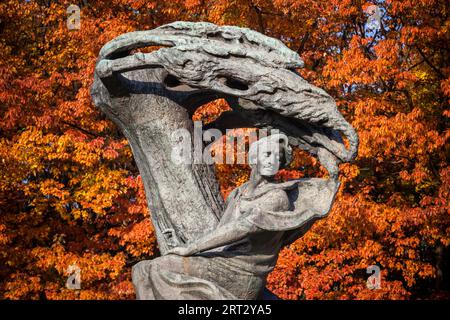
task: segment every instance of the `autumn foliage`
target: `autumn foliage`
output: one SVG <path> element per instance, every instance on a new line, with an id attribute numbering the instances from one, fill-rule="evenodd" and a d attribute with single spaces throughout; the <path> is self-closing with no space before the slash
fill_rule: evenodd
<path id="1" fill-rule="evenodd" d="M 360 138 L 359 156 L 354 163 L 341 165 L 341 188 L 331 214 L 302 238 L 282 251 L 276 268 L 268 280 L 268 287 L 283 299 L 385 299 L 448 298 L 450 230 L 449 207 L 450 170 L 448 159 L 450 81 L 449 50 L 449 2 L 444 0 L 396 0 L 374 1 L 328 0 L 153 0 L 74 1 L 81 9 L 81 30 L 68 30 L 66 9 L 72 1 L 24 1 L 4 0 L 0 5 L 0 299 L 133 299 L 134 293 L 130 279 L 131 265 L 158 255 L 142 183 L 128 143 L 115 125 L 93 106 L 89 92 L 98 51 L 106 42 L 125 32 L 149 29 L 177 20 L 202 21 L 248 27 L 281 40 L 305 60 L 305 68 L 298 70 L 304 78 L 327 91 L 336 99 L 339 109 L 357 130 Z M 279 173 L 281 179 L 325 174 L 317 160 L 296 149 L 291 167 Z M 216 167 L 224 196 L 248 178 L 248 167 L 220 165 Z M 196 116 L 206 121 L 212 121 L 226 107 L 222 100 L 201 108 Z M 66 289 L 67 270 L 74 263 L 81 269 L 81 290 Z M 381 289 L 368 290 L 366 267 L 377 264 L 381 270 Z M 379 8 L 381 22 L 378 28 L 367 27 L 368 8 L 374 5 Z"/>

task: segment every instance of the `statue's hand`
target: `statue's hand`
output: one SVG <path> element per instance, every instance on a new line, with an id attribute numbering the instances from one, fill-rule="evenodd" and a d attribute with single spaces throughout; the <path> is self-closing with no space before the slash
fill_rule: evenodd
<path id="1" fill-rule="evenodd" d="M 189 245 L 185 247 L 179 246 L 167 251 L 167 254 L 173 254 L 181 256 L 189 256 L 194 254 L 197 253 L 196 247 L 192 245 Z"/>

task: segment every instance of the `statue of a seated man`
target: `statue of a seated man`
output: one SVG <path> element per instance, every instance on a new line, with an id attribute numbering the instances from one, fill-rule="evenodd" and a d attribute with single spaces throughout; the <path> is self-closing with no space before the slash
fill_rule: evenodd
<path id="1" fill-rule="evenodd" d="M 133 281 L 139 299 L 254 299 L 260 297 L 268 274 L 274 267 L 281 248 L 301 237 L 317 219 L 323 218 L 329 212 L 338 188 L 339 164 L 352 161 L 357 154 L 359 140 L 356 132 L 339 111 L 333 98 L 323 90 L 307 82 L 297 71 L 305 65 L 300 56 L 279 40 L 246 28 L 214 25 L 210 23 L 178 21 L 153 29 L 122 34 L 104 45 L 99 54 L 91 94 L 94 102 L 120 129 L 129 142 L 144 185 L 155 236 L 162 256 L 150 261 L 139 262 L 133 269 Z M 182 129 L 192 135 L 195 126 L 192 120 L 198 108 L 217 99 L 224 99 L 230 108 L 207 126 L 222 134 L 230 129 L 255 128 L 266 130 L 276 129 L 284 134 L 272 135 L 251 145 L 249 155 L 252 168 L 250 180 L 234 190 L 224 205 L 216 178 L 214 164 L 198 163 L 180 165 L 172 161 L 172 132 Z M 290 145 L 314 155 L 329 174 L 329 179 L 306 178 L 281 183 L 274 180 L 276 171 L 290 162 Z M 206 141 L 197 141 L 194 133 L 194 141 L 188 140 L 196 155 Z M 138 50 L 146 47 L 159 48 L 146 53 Z"/>
<path id="2" fill-rule="evenodd" d="M 327 214 L 338 185 L 337 181 L 320 179 L 304 179 L 278 183 L 273 180 L 279 169 L 289 164 L 291 153 L 287 137 L 282 134 L 276 134 L 261 139 L 251 145 L 249 153 L 249 162 L 252 168 L 250 180 L 232 191 L 227 199 L 225 211 L 216 229 L 200 238 L 182 247 L 176 247 L 163 256 L 153 260 L 143 261 L 134 266 L 132 276 L 138 299 L 257 299 L 261 294 L 265 286 L 267 276 L 274 268 L 281 248 L 299 235 L 307 224 Z M 311 207 L 312 203 L 297 203 L 301 198 L 302 187 L 313 183 L 324 183 L 330 187 L 321 189 L 322 196 L 326 201 L 315 201 L 316 205 Z"/>

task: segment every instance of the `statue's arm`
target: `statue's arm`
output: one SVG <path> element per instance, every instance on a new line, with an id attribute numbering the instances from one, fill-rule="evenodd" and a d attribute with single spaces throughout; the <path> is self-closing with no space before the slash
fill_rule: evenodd
<path id="1" fill-rule="evenodd" d="M 257 215 L 264 214 L 265 210 L 284 211 L 288 209 L 289 203 L 286 193 L 281 190 L 276 190 L 269 195 L 266 199 L 262 199 L 259 204 L 255 204 L 256 207 L 251 208 L 247 214 L 245 213 L 237 219 L 220 226 L 216 229 L 198 239 L 184 247 L 178 247 L 171 250 L 167 253 L 179 254 L 177 255 L 188 256 L 200 252 L 234 243 L 243 239 L 248 235 L 258 233 L 265 230 L 265 229 L 259 227 L 247 217 L 252 214 Z"/>
<path id="2" fill-rule="evenodd" d="M 260 229 L 256 226 L 245 219 L 241 218 L 230 222 L 221 226 L 184 247 L 177 247 L 168 251 L 168 254 L 177 254 L 183 256 L 188 256 L 211 249 L 234 243 L 243 239 L 251 233 L 259 232 Z"/>

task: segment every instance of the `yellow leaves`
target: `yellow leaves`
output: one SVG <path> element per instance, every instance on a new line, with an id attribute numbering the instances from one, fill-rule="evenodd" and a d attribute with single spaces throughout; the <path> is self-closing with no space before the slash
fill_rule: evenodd
<path id="1" fill-rule="evenodd" d="M 430 76 L 429 72 L 423 70 L 419 70 L 415 72 L 414 73 L 418 79 L 423 80 L 421 81 L 426 81 L 430 79 L 431 78 L 431 74 Z"/>
<path id="2" fill-rule="evenodd" d="M 97 164 L 100 160 L 101 148 L 104 144 L 104 138 L 96 138 L 90 141 L 75 141 L 74 146 L 75 151 L 73 155 L 73 160 L 77 162 L 81 165 L 87 167 L 91 167 Z"/>
<path id="3" fill-rule="evenodd" d="M 71 210 L 70 215 L 75 219 L 79 219 L 87 221 L 89 221 L 90 215 L 88 211 L 83 209 L 77 208 L 75 208 Z"/>
<path id="4" fill-rule="evenodd" d="M 69 135 L 63 135 L 59 137 L 58 138 L 55 144 L 56 145 L 56 149 L 54 153 L 48 155 L 50 160 L 57 159 L 68 159 L 70 155 L 69 150 L 72 144 L 72 137 Z"/>
<path id="5" fill-rule="evenodd" d="M 127 189 L 126 185 L 122 182 L 127 172 L 124 170 L 111 170 L 104 166 L 95 171 L 86 173 L 81 181 L 78 189 L 74 194 L 74 200 L 80 203 L 84 209 L 91 209 L 94 213 L 102 215 L 106 213 L 106 209 L 113 205 L 113 200 L 120 195 L 126 193 Z M 87 216 L 81 212 L 80 212 L 81 216 Z"/>
<path id="6" fill-rule="evenodd" d="M 67 190 L 63 190 L 64 186 L 63 184 L 51 179 L 48 179 L 43 181 L 40 185 L 40 192 L 45 196 L 52 196 L 57 198 L 61 200 L 65 200 L 69 195 L 69 193 Z"/>

